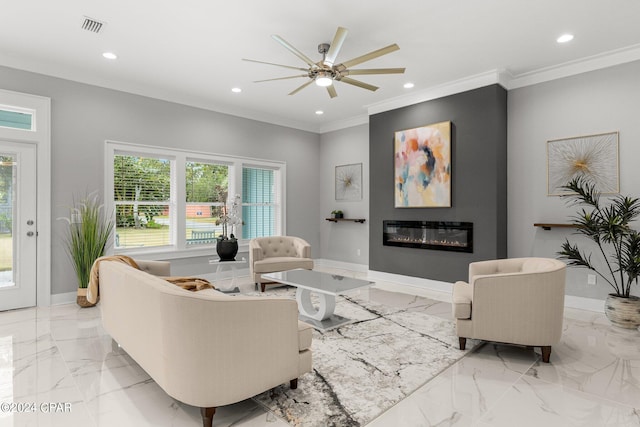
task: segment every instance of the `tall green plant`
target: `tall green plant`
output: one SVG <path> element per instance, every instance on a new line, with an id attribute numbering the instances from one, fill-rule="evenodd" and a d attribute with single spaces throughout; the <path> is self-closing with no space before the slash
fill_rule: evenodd
<path id="1" fill-rule="evenodd" d="M 74 200 L 73 205 L 70 209 L 70 216 L 66 218 L 58 218 L 68 223 L 68 228 L 65 237 L 65 243 L 77 277 L 79 288 L 87 288 L 89 281 L 91 268 L 95 260 L 104 255 L 105 250 L 114 226 L 113 218 L 104 211 L 104 206 L 98 202 L 97 192 L 88 194 L 79 201 Z"/>
<path id="2" fill-rule="evenodd" d="M 580 250 L 577 244 L 571 244 L 567 238 L 558 254 L 560 259 L 568 260 L 568 265 L 587 268 L 594 271 L 601 277 L 614 289 L 617 296 L 629 298 L 632 282 L 637 284 L 640 273 L 640 234 L 630 227 L 630 223 L 640 215 L 640 199 L 619 195 L 615 196 L 607 206 L 600 203 L 600 193 L 596 191 L 595 186 L 581 176 L 570 181 L 564 188 L 572 193 L 567 196 L 572 204 L 585 206 L 572 219 L 572 223 L 576 228 L 578 233 L 595 242 L 606 265 L 605 274 L 596 269 L 591 259 L 593 255 Z"/>

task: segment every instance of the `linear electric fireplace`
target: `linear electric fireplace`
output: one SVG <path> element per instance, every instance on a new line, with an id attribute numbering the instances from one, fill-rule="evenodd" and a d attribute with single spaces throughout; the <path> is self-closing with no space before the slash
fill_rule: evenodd
<path id="1" fill-rule="evenodd" d="M 473 223 L 467 222 L 421 221 L 407 221 L 383 220 L 383 244 L 387 246 L 396 246 L 447 251 L 466 252 L 473 253 Z"/>

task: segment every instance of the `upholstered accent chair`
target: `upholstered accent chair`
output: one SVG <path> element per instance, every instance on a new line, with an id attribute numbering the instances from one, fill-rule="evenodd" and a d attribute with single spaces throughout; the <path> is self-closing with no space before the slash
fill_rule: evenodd
<path id="1" fill-rule="evenodd" d="M 566 265 L 561 261 L 545 258 L 515 258 L 476 262 L 469 264 L 469 283 L 461 281 L 455 283 L 453 289 L 452 309 L 461 350 L 465 349 L 467 338 L 536 347 L 541 347 L 543 362 L 549 363 L 551 347 L 559 342 L 562 335 L 564 303 Z"/>
<path id="2" fill-rule="evenodd" d="M 309 270 L 313 269 L 314 264 L 311 258 L 311 248 L 308 242 L 301 238 L 290 236 L 271 236 L 251 239 L 249 246 L 249 258 L 250 274 L 256 284 L 261 286 L 261 291 L 264 292 L 266 283 L 262 282 L 261 274 L 268 273 L 278 272 L 300 268 Z"/>

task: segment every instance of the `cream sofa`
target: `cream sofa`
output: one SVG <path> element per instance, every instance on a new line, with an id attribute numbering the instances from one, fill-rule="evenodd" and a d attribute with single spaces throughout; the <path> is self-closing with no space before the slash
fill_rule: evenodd
<path id="1" fill-rule="evenodd" d="M 201 408 L 204 426 L 211 426 L 216 407 L 227 405 L 246 399 L 289 381 L 292 388 L 297 388 L 297 378 L 312 369 L 311 341 L 312 331 L 310 326 L 298 321 L 298 307 L 294 299 L 230 296 L 211 289 L 195 292 L 187 291 L 151 274 L 114 261 L 102 261 L 99 266 L 100 288 L 100 304 L 104 328 L 111 336 L 154 380 L 167 394 L 179 401 Z M 169 275 L 169 263 L 137 261 L 142 269 L 154 274 Z"/>
<path id="2" fill-rule="evenodd" d="M 311 270 L 314 265 L 311 255 L 311 247 L 306 241 L 298 237 L 286 236 L 272 236 L 251 239 L 249 246 L 249 258 L 250 274 L 256 284 L 261 286 L 262 293 L 265 291 L 265 283 L 262 283 L 261 275 L 265 273 L 279 272 L 299 268 Z"/>
<path id="3" fill-rule="evenodd" d="M 552 346 L 559 342 L 562 334 L 565 286 L 566 265 L 558 260 L 543 258 L 514 258 L 470 263 L 469 268 L 469 283 L 460 281 L 454 284 L 452 306 L 460 348 L 464 350 L 467 338 L 529 346 L 541 346 L 543 361 L 548 364 Z"/>

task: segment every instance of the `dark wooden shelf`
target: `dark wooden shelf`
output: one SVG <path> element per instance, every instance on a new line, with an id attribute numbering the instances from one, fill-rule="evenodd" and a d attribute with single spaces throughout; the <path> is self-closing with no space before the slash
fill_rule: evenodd
<path id="1" fill-rule="evenodd" d="M 364 223 L 366 220 L 362 218 L 324 218 L 328 221 L 336 223 L 340 221 L 354 222 L 359 223 Z"/>
<path id="2" fill-rule="evenodd" d="M 545 230 L 549 230 L 552 228 L 576 228 L 576 226 L 572 224 L 568 224 L 548 223 L 534 223 L 534 227 L 540 227 L 544 229 Z"/>

